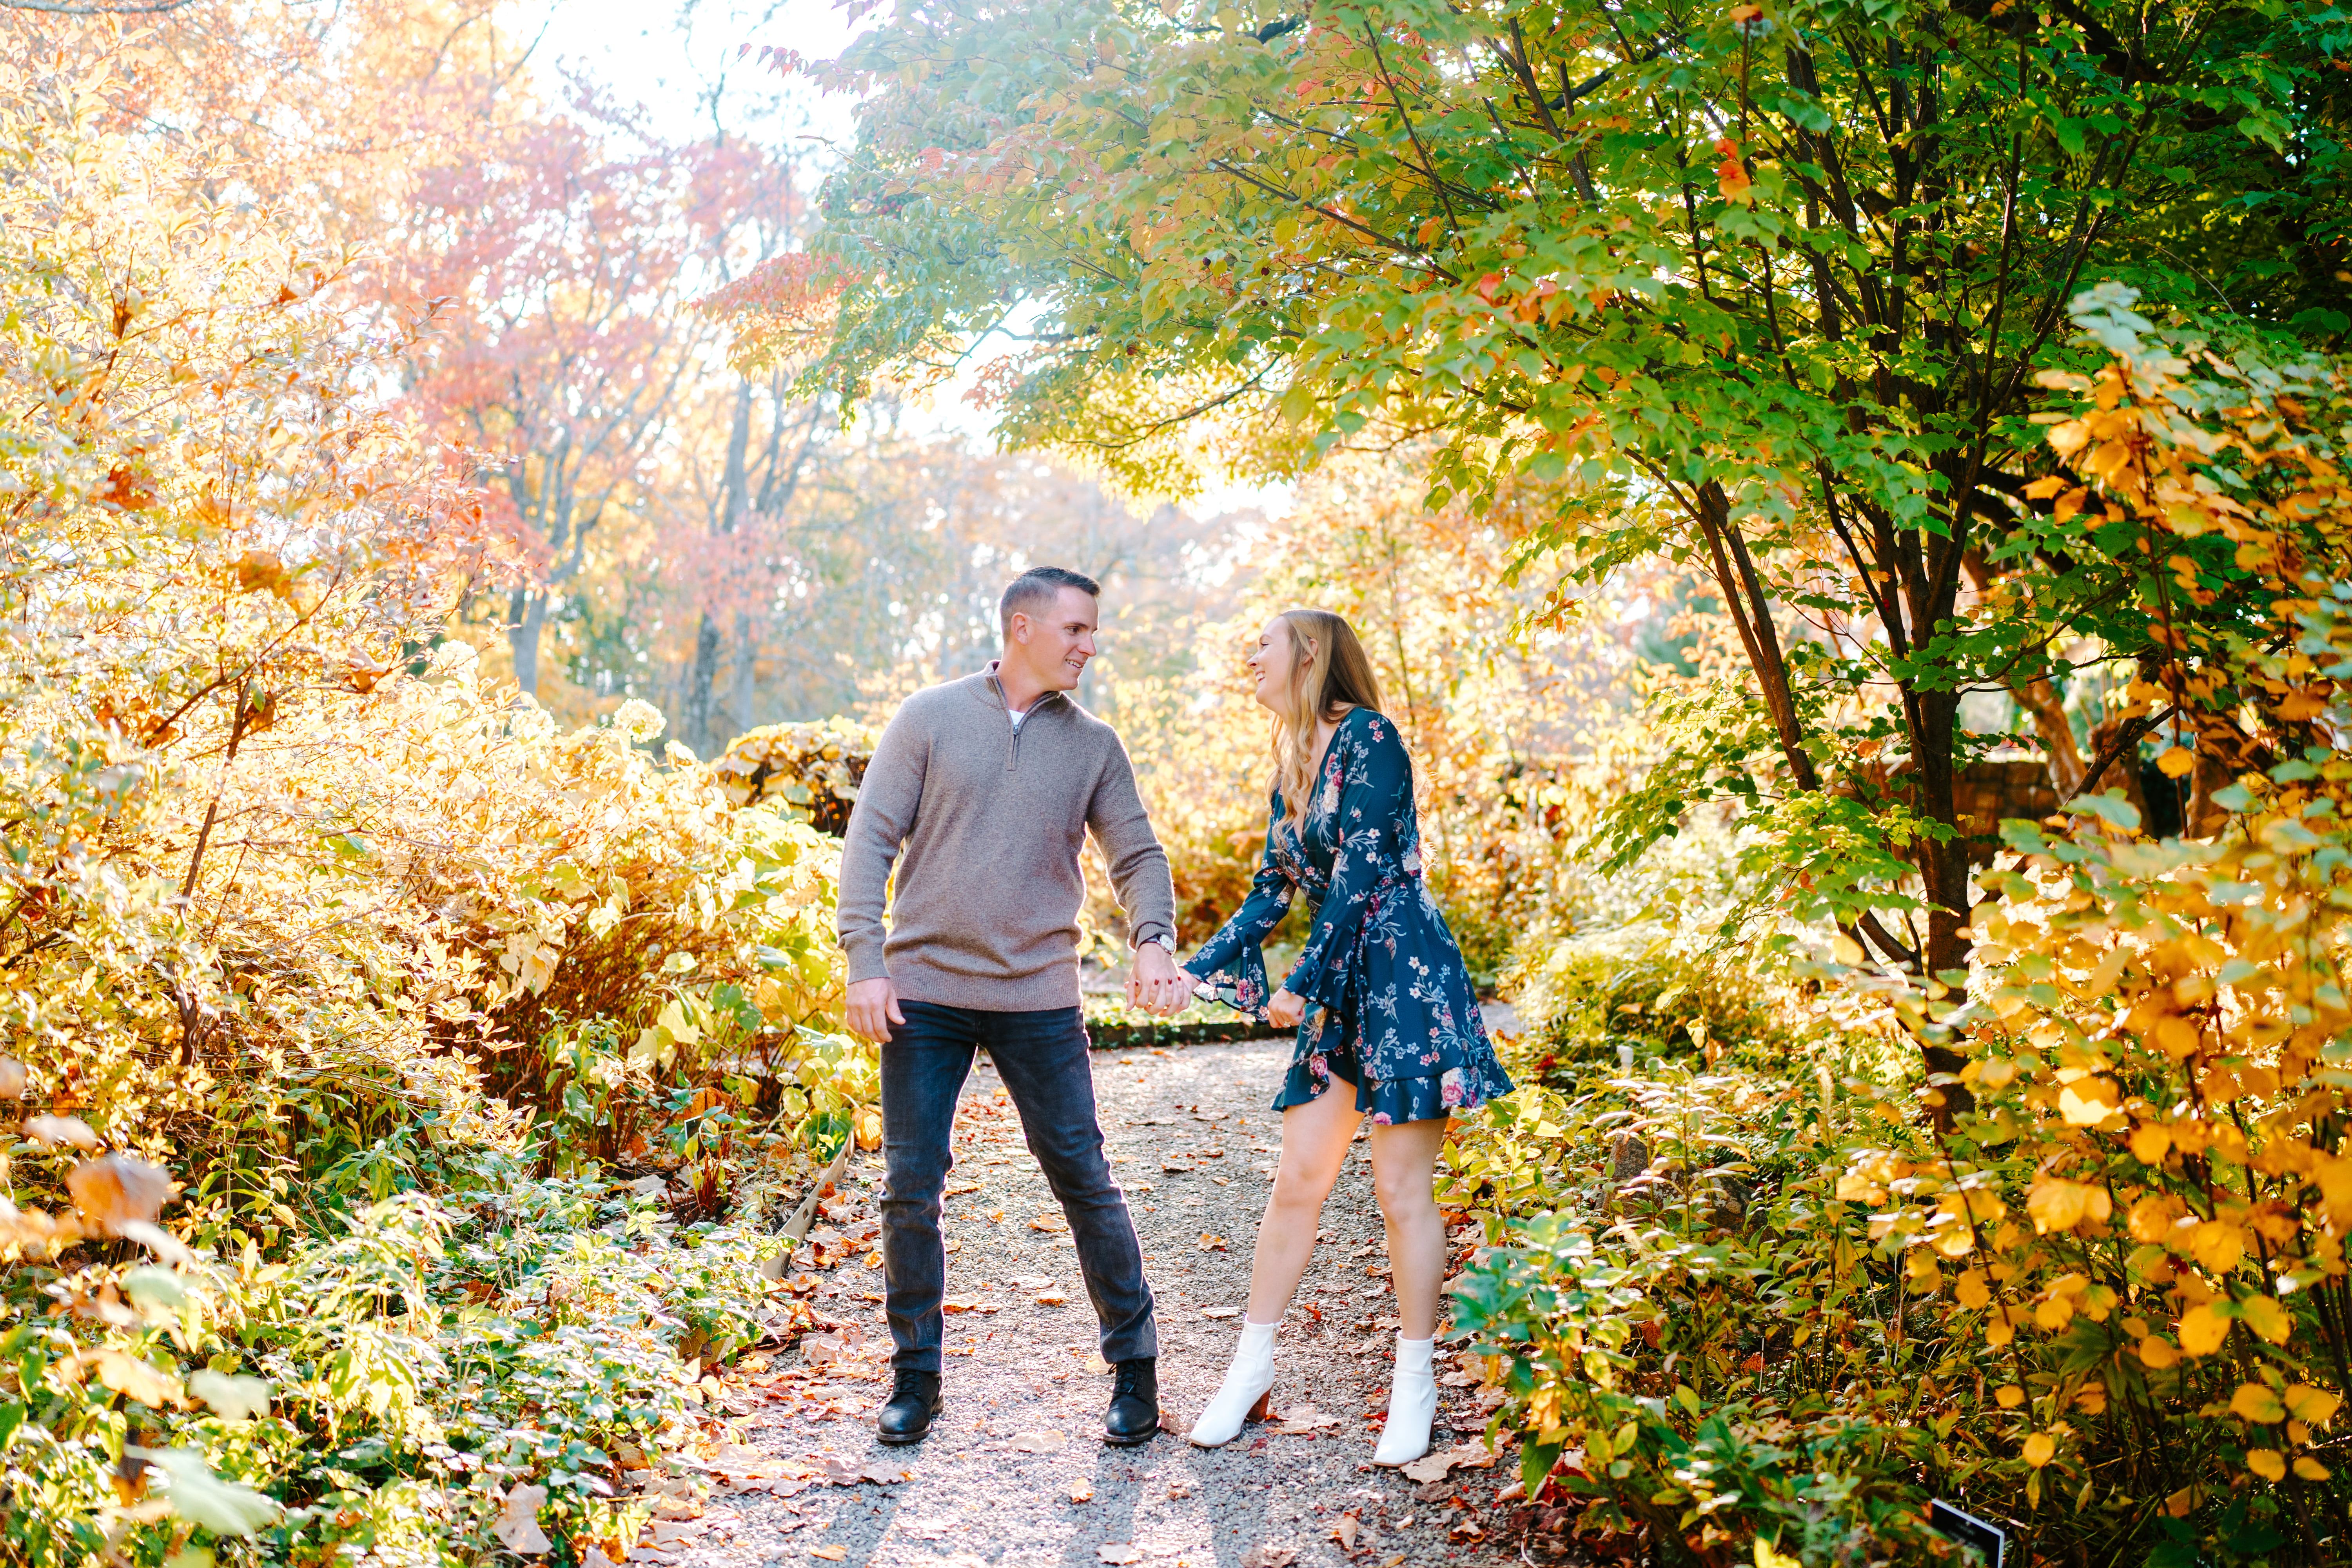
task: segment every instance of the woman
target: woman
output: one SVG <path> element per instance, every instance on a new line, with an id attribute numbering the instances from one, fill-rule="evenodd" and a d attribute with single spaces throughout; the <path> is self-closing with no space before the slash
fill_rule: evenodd
<path id="1" fill-rule="evenodd" d="M 1195 1445 L 1220 1446 L 1265 1413 L 1275 1332 L 1312 1254 L 1319 1214 L 1362 1117 L 1371 1117 L 1370 1152 L 1401 1320 L 1389 1411 L 1374 1463 L 1403 1466 L 1426 1453 L 1436 1400 L 1431 1361 L 1445 1251 L 1444 1226 L 1433 1197 L 1433 1173 L 1451 1115 L 1511 1089 L 1488 1040 L 1461 953 L 1422 881 L 1411 764 L 1392 722 L 1381 714 L 1375 676 L 1351 627 L 1329 612 L 1292 609 L 1268 622 L 1250 659 L 1258 702 L 1273 711 L 1276 771 L 1265 857 L 1247 901 L 1184 967 L 1203 994 L 1297 1035 L 1291 1068 L 1274 1106 L 1284 1113 L 1279 1170 L 1259 1233 L 1240 1346 L 1222 1386 L 1189 1435 Z M 1271 996 L 1260 946 L 1302 891 L 1309 902 L 1309 931 L 1297 963 Z"/>

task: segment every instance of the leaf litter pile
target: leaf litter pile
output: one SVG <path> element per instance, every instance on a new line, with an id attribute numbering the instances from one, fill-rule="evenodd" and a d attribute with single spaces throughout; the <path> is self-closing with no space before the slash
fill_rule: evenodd
<path id="1" fill-rule="evenodd" d="M 1215 1452 L 1192 1448 L 1181 1436 L 1223 1378 L 1246 1295 L 1250 1248 L 1279 1145 L 1278 1117 L 1266 1110 L 1286 1063 L 1284 1047 L 1255 1041 L 1095 1057 L 1107 1146 L 1135 1216 L 1158 1306 L 1165 1434 L 1142 1449 L 1106 1449 L 1098 1436 L 1111 1386 L 1065 1220 L 1024 1143 L 1017 1116 L 984 1063 L 966 1086 L 946 1195 L 945 1409 L 921 1446 L 886 1448 L 872 1438 L 872 1418 L 892 1386 L 879 1255 L 879 1162 L 854 1164 L 822 1205 L 782 1283 L 815 1326 L 787 1351 L 744 1357 L 719 1386 L 724 1430 L 688 1459 L 626 1473 L 651 1502 L 653 1519 L 631 1560 L 729 1567 L 824 1562 L 927 1568 L 1081 1561 L 1163 1568 L 1401 1568 L 1409 1563 L 1497 1564 L 1520 1561 L 1503 1515 L 1516 1500 L 1515 1463 L 1497 1464 L 1482 1441 L 1486 1416 L 1499 1399 L 1450 1348 L 1441 1346 L 1442 1413 L 1432 1454 L 1401 1473 L 1369 1467 L 1384 1408 L 1396 1319 L 1368 1165 L 1359 1146 L 1324 1214 L 1322 1244 L 1282 1331 L 1272 1418 Z"/>

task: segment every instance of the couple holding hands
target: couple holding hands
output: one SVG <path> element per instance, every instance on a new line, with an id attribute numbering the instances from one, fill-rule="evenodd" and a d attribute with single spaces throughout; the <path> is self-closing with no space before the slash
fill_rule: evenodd
<path id="1" fill-rule="evenodd" d="M 1337 615 L 1294 609 L 1267 623 L 1250 658 L 1258 701 L 1274 713 L 1275 771 L 1264 859 L 1247 900 L 1200 952 L 1176 964 L 1171 879 L 1118 735 L 1068 696 L 1095 651 L 1099 587 L 1078 573 L 1038 567 L 1013 580 L 1000 601 L 1003 653 L 982 672 L 914 693 L 898 710 L 873 754 L 846 833 L 838 903 L 852 1030 L 880 1042 L 885 1185 L 882 1247 L 895 1385 L 877 1422 L 882 1442 L 919 1442 L 940 1409 L 946 1254 L 940 1226 L 954 1108 L 977 1048 L 987 1048 L 1070 1227 L 1115 1384 L 1103 1439 L 1118 1447 L 1146 1443 L 1160 1430 L 1154 1309 L 1131 1216 L 1105 1155 L 1079 1001 L 1075 936 L 1086 887 L 1078 858 L 1089 830 L 1102 847 L 1134 944 L 1129 1001 L 1171 1015 L 1197 993 L 1297 1036 L 1276 1108 L 1283 1113 L 1279 1166 L 1255 1245 L 1248 1304 L 1233 1364 L 1189 1436 L 1203 1447 L 1227 1443 L 1267 1406 L 1276 1331 L 1312 1254 L 1321 1209 L 1365 1116 L 1401 1322 L 1390 1401 L 1374 1462 L 1402 1466 L 1427 1451 L 1436 1400 L 1431 1362 L 1446 1245 L 1432 1184 L 1449 1117 L 1511 1089 L 1488 1040 L 1462 956 L 1422 879 L 1411 763 L 1355 634 Z M 1310 921 L 1299 959 L 1277 987 L 1266 974 L 1260 944 L 1302 895 Z"/>

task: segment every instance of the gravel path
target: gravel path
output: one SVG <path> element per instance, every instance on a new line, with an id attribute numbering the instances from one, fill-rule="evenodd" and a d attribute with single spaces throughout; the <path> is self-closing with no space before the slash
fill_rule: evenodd
<path id="1" fill-rule="evenodd" d="M 946 1406 L 925 1443 L 908 1449 L 875 1443 L 870 1415 L 889 1390 L 878 1268 L 866 1266 L 878 1163 L 860 1164 L 812 1237 L 835 1268 L 795 1280 L 830 1326 L 728 1391 L 743 1436 L 664 1511 L 688 1517 L 656 1526 L 662 1560 L 708 1568 L 835 1562 L 887 1568 L 977 1568 L 981 1564 L 1255 1568 L 1517 1563 L 1495 1496 L 1515 1476 L 1508 1461 L 1420 1482 L 1369 1464 L 1386 1394 L 1394 1310 L 1362 1140 L 1325 1210 L 1322 1243 L 1277 1344 L 1276 1424 L 1253 1426 L 1223 1450 L 1194 1449 L 1181 1436 L 1223 1377 L 1245 1295 L 1250 1249 L 1278 1143 L 1278 1118 L 1267 1109 L 1287 1060 L 1286 1041 L 1096 1054 L 1096 1083 L 1114 1167 L 1133 1207 L 1158 1300 L 1164 1433 L 1148 1447 L 1118 1451 L 1098 1441 L 1109 1386 L 1066 1231 L 992 1071 L 976 1069 L 961 1100 L 946 1223 L 950 1261 Z M 1475 1447 L 1482 1420 L 1475 1390 L 1442 1348 L 1438 1447 Z"/>

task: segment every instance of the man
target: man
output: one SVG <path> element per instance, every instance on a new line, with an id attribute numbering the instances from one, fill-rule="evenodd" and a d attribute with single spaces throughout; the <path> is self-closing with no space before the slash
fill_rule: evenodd
<path id="1" fill-rule="evenodd" d="M 886 1175 L 883 1253 L 896 1384 L 877 1421 L 884 1443 L 919 1442 L 940 1409 L 945 1253 L 940 1227 L 954 1109 L 977 1047 L 988 1049 L 1070 1226 L 1100 1332 L 1100 1354 L 1118 1369 L 1104 1441 L 1122 1447 L 1148 1442 L 1159 1426 L 1153 1305 L 1130 1215 L 1104 1154 L 1080 1007 L 1076 943 L 1084 882 L 1078 858 L 1089 828 L 1103 848 L 1137 955 L 1127 992 L 1137 1006 L 1167 1014 L 1181 1006 L 1185 987 L 1172 963 L 1174 904 L 1169 866 L 1140 804 L 1128 757 L 1115 732 L 1069 698 L 1095 648 L 1099 586 L 1076 572 L 1039 567 L 1020 575 L 1000 602 L 1003 656 L 979 674 L 918 691 L 902 704 L 879 742 L 860 788 L 845 842 L 837 924 L 849 963 L 848 1021 L 853 1031 L 880 1042 Z M 894 858 L 898 871 L 887 936 L 883 905 Z"/>

